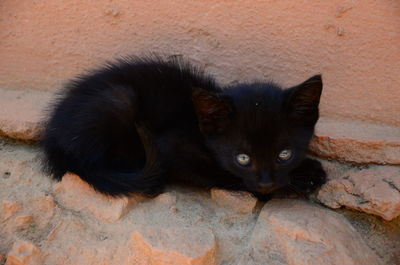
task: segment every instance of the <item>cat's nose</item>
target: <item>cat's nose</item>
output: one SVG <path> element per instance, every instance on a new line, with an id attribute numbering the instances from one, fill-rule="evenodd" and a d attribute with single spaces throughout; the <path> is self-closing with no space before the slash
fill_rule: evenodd
<path id="1" fill-rule="evenodd" d="M 262 172 L 260 175 L 260 179 L 258 184 L 260 188 L 265 189 L 269 189 L 273 187 L 274 185 L 274 183 L 270 175 L 266 172 Z"/>

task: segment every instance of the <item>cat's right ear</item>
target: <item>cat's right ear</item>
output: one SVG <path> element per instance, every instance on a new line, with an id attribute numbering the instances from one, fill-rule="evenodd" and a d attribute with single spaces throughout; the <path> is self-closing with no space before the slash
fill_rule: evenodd
<path id="1" fill-rule="evenodd" d="M 321 75 L 315 75 L 302 83 L 298 85 L 287 90 L 287 96 L 286 100 L 287 104 L 287 109 L 291 117 L 307 124 L 313 125 L 317 122 L 319 115 L 319 104 L 323 86 Z"/>
<path id="2" fill-rule="evenodd" d="M 208 134 L 217 133 L 223 131 L 230 124 L 232 112 L 232 105 L 227 97 L 218 93 L 207 91 L 201 88 L 193 88 L 192 93 L 192 98 L 193 104 L 199 120 L 199 125 L 202 132 Z"/>

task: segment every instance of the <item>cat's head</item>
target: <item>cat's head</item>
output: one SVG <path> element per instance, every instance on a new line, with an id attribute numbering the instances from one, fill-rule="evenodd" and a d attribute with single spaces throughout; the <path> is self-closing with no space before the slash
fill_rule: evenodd
<path id="1" fill-rule="evenodd" d="M 254 192 L 267 193 L 289 184 L 289 172 L 299 165 L 304 158 L 310 140 L 313 134 L 315 125 L 319 117 L 318 107 L 322 90 L 322 80 L 319 74 L 294 87 L 285 90 L 273 83 L 257 83 L 241 84 L 226 88 L 222 93 L 211 92 L 201 89 L 195 89 L 193 93 L 193 101 L 198 116 L 200 128 L 205 136 L 206 142 L 223 168 L 243 180 L 248 189 Z"/>

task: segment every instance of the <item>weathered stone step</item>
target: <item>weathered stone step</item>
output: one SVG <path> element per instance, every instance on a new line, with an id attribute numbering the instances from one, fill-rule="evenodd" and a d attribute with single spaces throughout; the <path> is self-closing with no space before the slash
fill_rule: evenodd
<path id="1" fill-rule="evenodd" d="M 363 163 L 387 164 L 400 165 L 400 128 L 398 127 L 379 124 L 365 123 L 352 120 L 333 120 L 321 119 L 317 125 L 315 134 L 316 136 L 310 144 L 310 150 L 319 156 L 344 162 Z"/>
<path id="2" fill-rule="evenodd" d="M 40 122 L 45 116 L 44 112 L 52 97 L 51 93 L 43 91 L 8 90 L 0 89 L 0 136 L 4 135 L 11 138 L 21 140 L 38 140 L 38 133 L 40 129 Z"/>
<path id="3" fill-rule="evenodd" d="M 310 150 L 317 155 L 323 157 L 346 162 L 361 163 L 391 164 L 396 165 L 400 165 L 400 128 L 386 125 L 365 123 L 352 120 L 333 120 L 321 119 L 318 123 L 316 130 L 316 136 L 313 140 L 310 146 Z M 54 95 L 50 92 L 40 91 L 21 91 L 0 89 L 0 134 L 12 138 L 22 140 L 38 140 L 38 133 L 42 127 L 40 122 L 45 116 L 45 110 Z"/>

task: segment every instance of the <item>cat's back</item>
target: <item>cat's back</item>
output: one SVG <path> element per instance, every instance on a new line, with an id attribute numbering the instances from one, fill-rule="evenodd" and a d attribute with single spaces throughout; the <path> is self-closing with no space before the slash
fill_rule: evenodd
<path id="1" fill-rule="evenodd" d="M 196 118 L 191 97 L 191 91 L 193 87 L 201 87 L 208 90 L 215 90 L 219 89 L 212 78 L 204 74 L 202 70 L 191 65 L 186 61 L 174 59 L 170 60 L 165 60 L 155 56 L 141 58 L 135 57 L 124 58 L 108 64 L 79 76 L 68 83 L 57 99 L 53 102 L 53 106 L 50 111 L 45 134 L 45 138 L 56 138 L 64 140 L 69 145 L 71 140 L 78 136 L 82 139 L 82 135 L 96 136 L 97 139 L 109 139 L 131 134 L 134 130 L 133 126 L 136 120 L 140 119 L 159 132 L 175 126 L 189 126 L 197 124 Z"/>
<path id="2" fill-rule="evenodd" d="M 187 61 L 180 59 L 163 59 L 155 55 L 144 57 L 127 57 L 121 58 L 89 71 L 72 80 L 66 87 L 67 92 L 74 93 L 80 93 L 86 95 L 91 92 L 99 92 L 108 88 L 119 86 L 126 86 L 136 90 L 140 93 L 153 93 L 157 95 L 162 91 L 173 92 L 174 90 L 185 93 L 192 87 L 201 87 L 205 89 L 214 90 L 216 86 L 213 78 L 205 73 L 202 69 L 191 64 Z"/>
<path id="3" fill-rule="evenodd" d="M 98 102 L 102 105 L 114 106 L 120 109 L 126 108 L 127 111 L 134 108 L 139 112 L 143 119 L 164 119 L 186 113 L 193 109 L 191 99 L 191 92 L 193 87 L 200 87 L 204 89 L 214 91 L 219 89 L 212 77 L 204 73 L 202 69 L 191 64 L 185 60 L 173 58 L 171 59 L 163 59 L 155 55 L 144 57 L 130 57 L 122 58 L 79 76 L 66 85 L 64 93 L 64 98 L 68 98 L 71 103 L 81 105 L 71 107 L 74 109 L 78 107 L 82 108 L 84 102 L 89 103 Z"/>
<path id="4" fill-rule="evenodd" d="M 134 124 L 139 120 L 143 122 L 155 133 L 173 129 L 197 125 L 196 117 L 191 98 L 191 91 L 193 87 L 200 87 L 211 90 L 217 89 L 212 78 L 204 74 L 200 69 L 180 60 L 165 60 L 152 56 L 141 58 L 131 57 L 118 60 L 81 75 L 69 82 L 54 101 L 49 111 L 41 141 L 45 152 L 49 171 L 58 176 L 67 170 L 74 172 L 74 168 L 80 168 L 81 162 L 85 164 L 115 164 L 108 166 L 111 168 L 122 161 L 143 161 L 143 148 Z"/>

